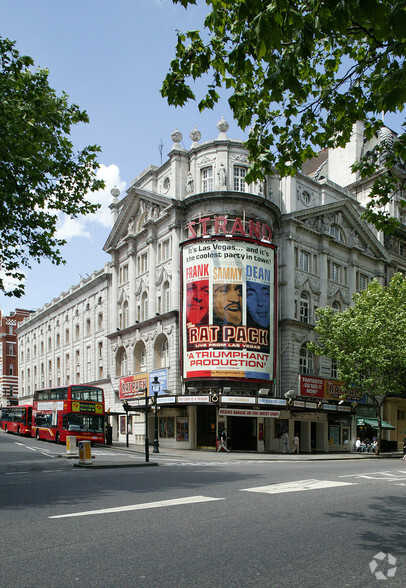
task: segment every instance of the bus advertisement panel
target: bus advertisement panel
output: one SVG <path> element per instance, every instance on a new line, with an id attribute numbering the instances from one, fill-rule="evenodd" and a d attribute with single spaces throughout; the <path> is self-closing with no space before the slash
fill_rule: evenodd
<path id="1" fill-rule="evenodd" d="M 32 405 L 18 405 L 14 406 L 1 407 L 0 420 L 0 428 L 7 432 L 12 432 L 21 435 L 31 435 L 32 413 Z"/>
<path id="2" fill-rule="evenodd" d="M 251 240 L 222 238 L 205 239 L 186 241 L 182 246 L 182 353 L 184 378 L 240 378 L 270 381 L 274 378 L 275 357 L 276 299 L 276 251 L 273 245 Z"/>
<path id="3" fill-rule="evenodd" d="M 89 440 L 93 443 L 104 443 L 104 434 L 105 412 L 104 393 L 102 388 L 84 385 L 73 385 L 64 387 L 58 387 L 35 391 L 34 394 L 31 435 L 39 439 L 51 440 L 57 442 L 66 442 L 66 436 L 74 436 L 79 440 Z"/>

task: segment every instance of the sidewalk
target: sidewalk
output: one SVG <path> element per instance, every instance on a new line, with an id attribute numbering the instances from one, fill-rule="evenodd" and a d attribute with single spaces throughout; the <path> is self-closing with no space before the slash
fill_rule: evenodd
<path id="1" fill-rule="evenodd" d="M 268 453 L 262 453 L 247 451 L 216 452 L 214 449 L 210 450 L 187 450 L 164 448 L 160 447 L 159 453 L 153 453 L 153 446 L 150 446 L 149 457 L 150 463 L 160 459 L 160 457 L 188 461 L 198 459 L 205 461 L 239 461 L 243 460 L 252 461 L 315 461 L 361 459 L 382 459 L 395 458 L 399 459 L 403 456 L 403 452 L 384 453 L 378 456 L 373 454 L 349 452 L 343 453 L 298 454 Z M 97 446 L 116 451 L 127 452 L 133 454 L 137 454 L 141 457 L 145 457 L 145 449 L 143 445 L 136 445 L 132 444 L 127 448 L 125 443 L 121 442 L 113 442 L 112 446 Z M 130 465 L 135 465 L 133 461 Z"/>

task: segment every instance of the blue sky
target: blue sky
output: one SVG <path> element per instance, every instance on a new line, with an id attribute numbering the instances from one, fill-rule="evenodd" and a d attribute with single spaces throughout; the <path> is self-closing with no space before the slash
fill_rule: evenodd
<path id="1" fill-rule="evenodd" d="M 189 148 L 192 142 L 188 135 L 196 124 L 202 135 L 202 142 L 218 136 L 217 123 L 223 115 L 230 124 L 228 136 L 235 139 L 243 139 L 244 135 L 233 122 L 226 99 L 213 111 L 200 114 L 194 102 L 184 109 L 169 107 L 158 91 L 174 54 L 176 31 L 200 28 L 207 10 L 205 2 L 186 11 L 182 6 L 175 6 L 168 0 L 0 0 L 0 35 L 16 41 L 19 53 L 31 55 L 37 66 L 49 68 L 51 85 L 59 94 L 64 90 L 72 101 L 88 112 L 91 124 L 78 126 L 71 135 L 77 149 L 89 144 L 99 144 L 103 150 L 99 158 L 107 189 L 95 197 L 103 206 L 99 213 L 74 222 L 63 219 L 59 234 L 69 241 L 62 252 L 67 264 L 59 267 L 44 261 L 27 272 L 26 295 L 21 299 L 10 298 L 0 294 L 0 308 L 5 315 L 17 308 L 38 309 L 97 269 L 101 268 L 110 259 L 102 250 L 110 229 L 110 191 L 115 185 L 123 191 L 139 173 L 151 164 L 160 165 L 159 143 L 163 142 L 163 161 L 173 145 L 169 135 L 177 128 L 183 133 L 183 147 Z"/>
<path id="2" fill-rule="evenodd" d="M 206 2 L 199 0 L 199 7 L 190 7 L 187 11 L 169 0 L 0 0 L 0 35 L 16 41 L 20 53 L 30 55 L 38 66 L 50 69 L 50 84 L 59 94 L 64 90 L 72 101 L 88 112 L 91 124 L 78 126 L 71 136 L 77 149 L 89 144 L 99 144 L 103 150 L 99 158 L 107 188 L 94 197 L 103 207 L 96 215 L 73 221 L 61 218 L 60 235 L 69 241 L 62 251 L 67 264 L 59 267 L 44 261 L 27 272 L 26 294 L 21 300 L 0 295 L 0 308 L 6 315 L 15 308 L 38 309 L 110 260 L 102 250 L 110 229 L 110 189 L 115 186 L 124 191 L 135 177 L 150 164 L 160 165 L 159 143 L 163 142 L 163 160 L 173 145 L 169 135 L 177 128 L 183 133 L 183 146 L 188 149 L 191 143 L 189 135 L 195 124 L 202 134 L 202 142 L 217 137 L 217 123 L 223 115 L 230 124 L 228 137 L 242 140 L 245 136 L 233 121 L 225 98 L 214 110 L 199 113 L 195 102 L 182 109 L 170 107 L 160 95 L 159 90 L 173 56 L 177 30 L 200 29 L 207 10 Z M 385 121 L 388 126 L 399 132 L 400 117 L 388 117 Z"/>

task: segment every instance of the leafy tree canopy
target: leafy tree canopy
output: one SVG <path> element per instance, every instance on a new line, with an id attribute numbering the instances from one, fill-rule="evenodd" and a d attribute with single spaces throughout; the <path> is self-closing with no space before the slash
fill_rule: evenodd
<path id="1" fill-rule="evenodd" d="M 177 34 L 176 54 L 160 91 L 170 104 L 182 106 L 188 99 L 196 99 L 189 82 L 210 75 L 206 95 L 199 101 L 199 109 L 213 108 L 219 98 L 218 90 L 223 86 L 231 91 L 229 103 L 235 118 L 242 129 L 250 128 L 247 145 L 252 163 L 249 180 L 259 179 L 274 168 L 282 175 L 292 175 L 322 148 L 343 147 L 349 141 L 355 121 L 365 121 L 365 139 L 371 139 L 383 123 L 381 113 L 402 111 L 406 101 L 406 5 L 404 1 L 372 0 L 205 0 L 211 9 L 206 18 L 204 35 L 196 30 Z M 397 179 L 390 170 L 397 164 L 406 160 L 406 135 L 401 133 L 386 161 L 387 172 L 376 180 L 365 218 L 388 231 L 393 230 L 397 223 L 382 207 L 387 204 L 398 187 Z M 379 167 L 379 152 L 382 146 L 378 146 L 352 168 L 360 170 L 361 177 L 370 177 Z M 186 7 L 197 0 L 172 0 Z"/>
<path id="2" fill-rule="evenodd" d="M 406 279 L 399 273 L 394 275 L 388 287 L 381 286 L 377 280 L 372 281 L 366 290 L 353 296 L 354 305 L 341 312 L 336 312 L 330 307 L 317 309 L 317 323 L 315 329 L 318 335 L 317 343 L 308 343 L 308 348 L 318 355 L 325 355 L 335 360 L 338 365 L 339 379 L 346 384 L 347 394 L 352 388 L 365 393 L 375 405 L 379 416 L 381 407 L 387 395 L 398 395 L 406 391 Z"/>
<path id="3" fill-rule="evenodd" d="M 0 37 L 0 267 L 4 279 L 13 279 L 17 285 L 11 291 L 0 278 L 0 290 L 11 296 L 20 297 L 24 292 L 22 267 L 30 268 L 31 260 L 39 261 L 43 258 L 48 258 L 55 264 L 63 263 L 59 248 L 66 242 L 55 237 L 58 213 L 61 212 L 73 217 L 94 212 L 98 207 L 85 200 L 86 193 L 100 189 L 104 184 L 95 176 L 98 166 L 95 155 L 101 150 L 95 146 L 89 146 L 75 154 L 69 136 L 72 125 L 88 121 L 88 115 L 75 104 L 69 105 L 67 95 L 58 96 L 48 83 L 48 71 L 44 69 L 33 70 L 33 58 L 20 55 L 12 41 Z"/>

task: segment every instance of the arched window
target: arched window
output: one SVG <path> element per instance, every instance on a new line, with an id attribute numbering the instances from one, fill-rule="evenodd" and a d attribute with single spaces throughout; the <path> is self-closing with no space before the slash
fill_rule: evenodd
<path id="1" fill-rule="evenodd" d="M 333 301 L 331 306 L 334 311 L 336 312 L 340 312 L 341 310 L 340 305 L 338 301 Z"/>
<path id="2" fill-rule="evenodd" d="M 125 350 L 122 346 L 117 352 L 116 361 L 116 372 L 117 376 L 124 376 L 128 375 L 127 359 L 127 355 Z"/>
<path id="3" fill-rule="evenodd" d="M 142 295 L 142 321 L 147 320 L 148 316 L 148 303 L 147 292 L 144 292 Z"/>
<path id="4" fill-rule="evenodd" d="M 304 374 L 313 374 L 313 356 L 311 352 L 307 348 L 305 344 L 300 347 L 299 362 L 299 373 Z"/>
<path id="5" fill-rule="evenodd" d="M 146 357 L 146 349 L 145 345 L 142 341 L 138 341 L 134 349 L 134 367 L 135 373 L 143 372 L 146 371 L 147 364 Z"/>
<path id="6" fill-rule="evenodd" d="M 162 344 L 161 349 L 161 366 L 162 368 L 167 367 L 169 367 L 169 348 L 168 341 L 165 337 L 165 339 Z"/>
<path id="7" fill-rule="evenodd" d="M 128 301 L 126 301 L 123 303 L 122 314 L 122 328 L 125 328 L 129 326 L 129 308 Z"/>
<path id="8" fill-rule="evenodd" d="M 301 323 L 309 323 L 309 307 L 310 309 L 309 294 L 306 292 L 304 290 L 301 294 L 300 299 L 300 316 L 299 318 Z"/>

